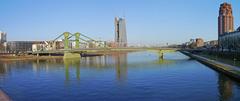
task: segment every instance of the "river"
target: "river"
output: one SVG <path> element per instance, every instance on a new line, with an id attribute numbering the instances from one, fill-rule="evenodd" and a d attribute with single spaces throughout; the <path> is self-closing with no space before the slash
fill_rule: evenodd
<path id="1" fill-rule="evenodd" d="M 0 62 L 0 88 L 7 93 L 13 101 L 240 101 L 240 83 L 235 81 L 224 75 L 215 71 L 208 67 L 178 52 L 164 54 L 164 59 L 159 59 L 157 54 L 150 52 L 134 52 L 130 53 L 117 53 L 112 55 L 92 57 L 83 57 L 80 59 L 67 60 L 57 59 L 45 60 L 11 61 Z"/>

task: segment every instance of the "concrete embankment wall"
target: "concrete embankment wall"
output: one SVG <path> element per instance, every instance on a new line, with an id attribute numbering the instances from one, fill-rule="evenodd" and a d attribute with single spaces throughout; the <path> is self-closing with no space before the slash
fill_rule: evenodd
<path id="1" fill-rule="evenodd" d="M 231 77 L 237 80 L 238 81 L 240 81 L 240 68 L 238 67 L 226 64 L 213 60 L 197 55 L 191 53 L 186 51 L 181 51 L 181 53 L 182 53 L 192 58 L 193 58 L 202 63 L 209 66 L 211 68 L 229 76 L 230 77 Z"/>

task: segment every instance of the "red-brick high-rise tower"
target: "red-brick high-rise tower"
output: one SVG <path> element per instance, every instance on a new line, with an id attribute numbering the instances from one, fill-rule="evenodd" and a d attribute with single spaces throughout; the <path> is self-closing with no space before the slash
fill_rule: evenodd
<path id="1" fill-rule="evenodd" d="M 218 36 L 224 34 L 224 33 L 233 32 L 234 30 L 234 25 L 233 21 L 234 23 L 233 19 L 232 10 L 231 4 L 225 3 L 221 4 L 220 6 L 218 20 Z"/>

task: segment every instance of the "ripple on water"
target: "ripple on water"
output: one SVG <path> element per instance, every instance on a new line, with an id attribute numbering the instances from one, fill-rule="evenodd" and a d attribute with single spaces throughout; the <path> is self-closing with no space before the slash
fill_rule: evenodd
<path id="1" fill-rule="evenodd" d="M 232 80 L 225 76 L 218 73 L 204 65 L 194 60 L 191 60 L 186 56 L 178 52 L 165 54 L 164 60 L 159 60 L 158 56 L 154 53 L 144 52 L 136 52 L 138 53 L 121 54 L 117 54 L 106 56 L 84 58 L 80 60 L 72 60 L 68 61 L 58 60 L 41 61 L 38 63 L 33 61 L 23 62 L 14 62 L 10 64 L 5 63 L 4 67 L 0 67 L 0 71 L 5 71 L 0 73 L 0 87 L 4 89 L 14 100 L 19 101 L 64 101 L 68 100 L 73 101 L 79 100 L 88 101 L 117 101 L 115 100 L 124 101 L 171 101 L 206 101 L 227 100 L 240 101 L 240 84 Z"/>

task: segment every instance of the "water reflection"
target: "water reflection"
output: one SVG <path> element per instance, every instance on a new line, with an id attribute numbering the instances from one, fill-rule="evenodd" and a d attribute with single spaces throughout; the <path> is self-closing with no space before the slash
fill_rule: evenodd
<path id="1" fill-rule="evenodd" d="M 6 67 L 8 67 L 7 64 L 8 63 L 4 63 L 0 62 L 0 75 L 3 75 L 9 72 L 10 70 L 8 69 L 11 69 Z"/>
<path id="2" fill-rule="evenodd" d="M 5 74 L 6 72 L 6 68 L 5 67 L 7 66 L 3 66 L 6 64 L 1 64 L 0 67 L 1 67 L 0 70 L 0 74 Z"/>
<path id="3" fill-rule="evenodd" d="M 150 60 L 146 61 L 143 59 L 138 60 L 134 57 L 133 59 L 131 55 L 125 53 L 115 53 L 117 54 L 103 56 L 91 57 L 83 57 L 81 58 L 63 60 L 63 59 L 38 60 L 28 61 L 18 61 L 0 62 L 0 81 L 2 78 L 6 77 L 10 74 L 17 74 L 23 71 L 29 75 L 36 76 L 31 73 L 43 75 L 47 78 L 44 78 L 43 83 L 45 79 L 49 79 L 49 81 L 55 81 L 59 80 L 64 82 L 71 86 L 75 83 L 71 82 L 79 81 L 87 82 L 88 80 L 84 81 L 84 78 L 88 78 L 89 75 L 86 73 L 94 73 L 90 70 L 94 70 L 94 72 L 102 72 L 105 70 L 110 70 L 103 73 L 109 73 L 107 77 L 111 76 L 118 81 L 122 82 L 130 78 L 131 73 L 135 72 L 133 68 L 144 68 L 148 69 L 157 68 L 169 68 L 173 69 L 178 67 L 185 66 L 185 62 L 186 63 L 194 60 L 188 60 L 188 58 L 178 59 L 169 59 L 171 58 L 162 59 L 154 58 L 154 60 L 150 54 Z M 217 95 L 215 98 L 221 101 L 231 100 L 237 93 L 234 87 L 236 85 L 234 81 L 222 74 L 220 74 L 213 79 L 218 79 L 216 83 L 212 88 L 218 88 L 217 92 L 208 91 L 206 92 L 217 93 L 219 94 L 218 98 Z M 184 75 L 184 71 L 193 70 L 191 66 L 189 68 L 184 70 L 179 68 L 174 72 L 181 71 Z M 164 76 L 169 72 L 164 70 L 158 72 L 162 72 L 160 73 L 159 78 Z M 60 75 L 61 79 L 57 79 L 52 77 L 54 75 Z M 201 77 L 204 77 L 205 72 L 201 72 Z M 158 78 L 156 79 L 150 78 L 153 80 L 163 80 Z M 193 87 L 198 86 L 203 86 L 201 85 L 192 85 Z M 96 73 L 92 75 L 102 76 Z M 184 76 L 185 79 L 192 76 Z M 194 64 L 193 66 L 198 66 L 198 64 Z M 175 75 L 169 75 L 174 78 Z M 40 76 L 32 79 L 40 78 Z M 109 78 L 101 78 L 105 79 L 109 80 Z M 15 80 L 15 77 L 10 79 Z M 30 80 L 28 76 L 25 77 Z M 155 85 L 156 88 L 162 88 L 158 87 Z M 175 64 L 177 66 L 171 66 Z M 2 83 L 0 83 L 1 85 L 5 85 Z M 82 86 L 85 83 L 81 83 Z M 153 82 L 152 85 L 149 86 L 154 86 Z M 35 81 L 29 81 L 32 82 L 37 82 Z M 57 85 L 61 88 L 62 86 Z M 144 56 L 140 58 L 145 58 Z M 106 80 L 102 82 L 103 84 Z M 35 87 L 31 85 L 30 87 Z M 187 73 L 191 73 L 190 71 Z M 132 82 L 134 81 L 128 80 Z M 91 78 L 88 79 L 91 80 Z M 146 72 L 141 72 L 144 73 Z M 65 83 L 60 83 L 63 84 Z M 195 87 L 198 88 L 200 87 Z M 161 92 L 156 92 L 159 93 Z"/>
<path id="4" fill-rule="evenodd" d="M 28 62 L 32 64 L 32 68 L 34 72 L 38 72 L 43 71 L 47 72 L 52 69 L 56 69 L 61 66 L 62 66 L 63 62 L 63 60 L 61 59 L 52 59 L 42 60 L 38 59 L 36 60 L 32 60 Z"/>
<path id="5" fill-rule="evenodd" d="M 116 72 L 116 76 L 117 80 L 121 81 L 126 79 L 127 77 L 127 53 L 120 53 L 118 54 L 114 54 L 113 56 L 115 63 Z"/>
<path id="6" fill-rule="evenodd" d="M 175 64 L 180 61 L 188 61 L 186 60 L 172 60 L 157 58 L 155 60 L 149 61 L 132 62 L 128 63 L 128 53 L 126 53 L 120 52 L 122 53 L 117 53 L 110 55 L 91 57 L 83 57 L 80 59 L 64 59 L 66 60 L 60 59 L 56 59 L 38 60 L 21 61 L 1 62 L 0 65 L 0 74 L 4 74 L 10 72 L 11 72 L 11 68 L 7 68 L 9 64 L 12 64 L 8 67 L 13 67 L 21 65 L 28 65 L 30 64 L 32 66 L 21 66 L 19 67 L 22 67 L 17 69 L 30 68 L 32 67 L 33 72 L 37 73 L 42 72 L 48 72 L 52 70 L 57 70 L 62 67 L 64 66 L 65 78 L 66 82 L 70 80 L 71 71 L 72 67 L 76 69 L 73 69 L 76 75 L 75 79 L 80 80 L 80 67 L 85 68 L 98 69 L 100 70 L 110 68 L 115 69 L 116 77 L 117 80 L 121 81 L 126 79 L 127 77 L 128 72 L 128 67 L 144 67 L 144 66 L 148 67 L 152 65 L 162 65 Z M 12 65 L 14 65 L 16 66 L 12 66 Z"/>
<path id="7" fill-rule="evenodd" d="M 162 65 L 167 64 L 175 64 L 176 62 L 176 60 L 169 60 L 160 58 L 154 63 Z"/>
<path id="8" fill-rule="evenodd" d="M 225 101 L 230 100 L 231 97 L 232 99 L 233 93 L 233 84 L 232 80 L 225 76 L 226 75 L 220 74 L 219 73 L 218 82 L 219 96 L 219 100 L 221 101 Z"/>
<path id="9" fill-rule="evenodd" d="M 112 62 L 111 61 L 110 62 L 111 58 L 110 56 L 97 56 L 95 57 L 82 57 L 81 60 L 81 65 L 85 67 L 94 68 L 98 68 L 99 69 L 104 68 L 108 68 Z"/>
<path id="10" fill-rule="evenodd" d="M 80 58 L 76 58 L 74 59 L 64 59 L 65 73 L 65 80 L 68 81 L 69 81 L 70 75 L 70 73 L 69 68 L 72 67 L 76 68 L 76 79 L 79 80 L 80 80 Z"/>

